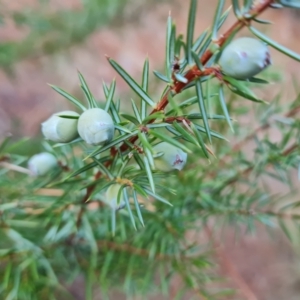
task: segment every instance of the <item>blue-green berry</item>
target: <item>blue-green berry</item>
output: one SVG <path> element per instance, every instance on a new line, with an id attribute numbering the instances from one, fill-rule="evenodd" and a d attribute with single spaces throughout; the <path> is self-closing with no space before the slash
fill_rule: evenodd
<path id="1" fill-rule="evenodd" d="M 114 135 L 114 125 L 113 121 L 111 117 L 105 110 L 98 108 L 87 109 L 79 118 L 78 123 L 77 129 L 78 127 L 78 132 L 80 136 L 87 144 L 98 145 L 102 145 L 111 141 Z"/>
<path id="2" fill-rule="evenodd" d="M 42 152 L 31 157 L 28 162 L 28 168 L 33 176 L 41 176 L 45 175 L 57 167 L 58 167 L 58 162 L 56 158 L 53 154 L 46 152 Z"/>
<path id="3" fill-rule="evenodd" d="M 300 0 L 279 0 L 279 3 L 284 6 L 286 7 L 297 8 L 299 9 L 300 7 Z"/>
<path id="4" fill-rule="evenodd" d="M 72 141 L 78 137 L 77 127 L 78 119 L 75 119 L 60 117 L 60 115 L 65 116 L 79 117 L 79 113 L 72 111 L 63 111 L 58 113 L 53 114 L 51 117 L 41 124 L 41 129 L 43 134 L 46 139 L 56 142 L 63 143 L 67 143 Z"/>
<path id="5" fill-rule="evenodd" d="M 121 195 L 119 203 L 118 200 L 118 194 L 120 189 L 123 186 L 117 183 L 113 183 L 115 184 L 110 185 L 106 192 L 105 197 L 105 203 L 106 203 L 112 208 L 110 209 L 117 210 L 122 209 L 125 205 L 125 201 L 122 193 Z"/>
<path id="6" fill-rule="evenodd" d="M 165 142 L 163 142 L 154 146 L 153 149 L 155 151 L 154 160 L 154 165 L 156 170 L 159 170 L 165 172 L 169 172 L 175 170 L 182 170 L 186 163 L 187 159 L 187 154 L 183 150 Z"/>
<path id="7" fill-rule="evenodd" d="M 232 77 L 238 79 L 247 79 L 253 77 L 259 73 L 271 64 L 270 54 L 267 45 L 263 42 L 257 39 L 247 37 L 243 37 L 237 39 L 233 41 L 223 50 L 220 58 L 219 63 L 221 70 L 224 74 Z"/>

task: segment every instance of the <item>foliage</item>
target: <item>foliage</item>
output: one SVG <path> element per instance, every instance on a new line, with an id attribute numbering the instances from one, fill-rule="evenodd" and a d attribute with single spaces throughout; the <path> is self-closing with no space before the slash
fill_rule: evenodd
<path id="1" fill-rule="evenodd" d="M 115 95 L 116 81 L 103 85 L 105 100 L 104 110 L 112 116 L 116 128 L 114 138 L 101 146 L 89 146 L 80 138 L 65 144 L 42 143 L 45 149 L 59 159 L 59 168 L 53 169 L 47 176 L 31 177 L 25 165 L 27 157 L 18 152 L 28 141 L 11 142 L 9 137 L 2 142 L 0 149 L 1 176 L 0 279 L 0 292 L 5 299 L 72 299 L 64 285 L 81 275 L 85 277 L 85 299 L 93 299 L 93 288 L 100 285 L 102 297 L 111 297 L 112 290 L 119 289 L 128 295 L 160 293 L 177 300 L 190 294 L 205 299 L 224 299 L 233 291 L 224 288 L 216 272 L 208 245 L 197 238 L 194 242 L 186 238 L 189 233 L 199 234 L 209 232 L 211 224 L 220 225 L 233 223 L 254 230 L 257 221 L 269 226 L 280 226 L 292 238 L 286 219 L 298 225 L 300 216 L 290 211 L 299 206 L 299 202 L 290 203 L 281 194 L 277 195 L 263 182 L 269 177 L 284 183 L 289 189 L 288 196 L 293 192 L 290 169 L 298 169 L 300 161 L 299 150 L 299 121 L 295 118 L 300 109 L 300 95 L 286 107 L 279 103 L 280 94 L 268 104 L 254 94 L 252 90 L 268 83 L 265 79 L 253 77 L 243 80 L 226 76 L 217 64 L 224 48 L 241 28 L 246 27 L 257 37 L 284 54 L 300 62 L 299 55 L 279 45 L 255 29 L 254 24 L 260 13 L 276 4 L 271 0 L 265 0 L 257 4 L 246 0 L 243 6 L 233 0 L 233 9 L 238 21 L 222 35 L 218 34 L 230 10 L 223 12 L 224 0 L 219 1 L 211 28 L 194 39 L 197 0 L 191 0 L 186 39 L 176 33 L 176 27 L 170 15 L 167 21 L 165 73 L 154 72 L 155 76 L 168 84 L 157 103 L 148 89 L 150 75 L 148 58 L 144 62 L 142 78 L 137 81 L 113 59 L 108 57 L 109 63 L 133 90 L 132 114 L 120 111 L 120 100 Z M 159 142 L 170 144 L 188 153 L 188 165 L 178 173 L 165 173 L 156 169 L 154 161 L 157 157 L 153 147 Z M 83 76 L 79 72 L 79 80 L 87 101 L 83 103 L 56 85 L 51 87 L 82 111 L 101 106 L 94 98 Z M 254 102 L 258 125 L 245 135 L 245 129 L 234 123 L 231 115 L 252 113 L 249 105 L 244 104 L 245 99 Z M 117 196 L 119 203 L 124 200 L 124 209 L 115 210 L 110 207 L 105 192 L 115 183 L 120 187 Z M 273 127 L 280 132 L 280 142 L 272 143 L 266 135 L 258 139 L 258 133 L 267 132 Z M 169 285 L 178 275 L 181 281 L 171 296 Z M 230 127 L 240 142 L 235 144 L 227 141 Z M 254 140 L 255 146 L 252 156 L 242 148 Z M 78 118 L 61 114 L 61 118 Z M 300 89 L 295 84 L 295 89 L 298 94 Z"/>

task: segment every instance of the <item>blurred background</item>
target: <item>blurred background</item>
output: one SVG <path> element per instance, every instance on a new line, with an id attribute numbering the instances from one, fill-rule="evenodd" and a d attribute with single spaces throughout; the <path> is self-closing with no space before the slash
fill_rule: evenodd
<path id="1" fill-rule="evenodd" d="M 0 139 L 8 133 L 12 133 L 15 137 L 30 136 L 34 142 L 40 135 L 40 123 L 49 117 L 51 113 L 69 108 L 68 102 L 50 88 L 47 83 L 57 85 L 81 99 L 83 98 L 78 84 L 77 69 L 84 75 L 92 91 L 99 101 L 103 100 L 102 81 L 109 82 L 117 76 L 117 93 L 125 104 L 130 99 L 128 87 L 115 73 L 106 60 L 105 54 L 112 57 L 135 78 L 140 78 L 145 57 L 149 57 L 151 71 L 163 69 L 165 38 L 165 24 L 170 10 L 180 32 L 185 33 L 189 1 L 171 0 L 44 0 L 22 0 L 16 1 L 0 0 Z M 281 231 L 274 230 L 272 236 L 260 227 L 256 235 L 242 233 L 237 240 L 230 230 L 221 234 L 223 238 L 220 247 L 225 255 L 219 261 L 221 274 L 232 279 L 232 286 L 238 288 L 244 287 L 249 299 L 290 299 L 300 299 L 300 265 L 297 247 L 292 247 Z M 300 53 L 300 13 L 290 9 L 269 10 L 261 17 L 273 21 L 274 25 L 258 27 L 282 44 Z M 278 74 L 282 81 L 263 92 L 266 100 L 272 99 L 277 92 L 282 91 L 284 101 L 288 101 L 296 95 L 292 87 L 292 77 L 300 78 L 300 64 L 272 50 L 272 61 L 271 72 Z M 215 7 L 215 0 L 198 0 L 197 35 L 211 25 Z M 158 98 L 163 89 L 153 76 L 152 94 Z M 80 289 L 74 285 L 71 289 L 80 300 Z M 231 16 L 224 26 L 223 31 L 233 22 L 235 17 Z"/>

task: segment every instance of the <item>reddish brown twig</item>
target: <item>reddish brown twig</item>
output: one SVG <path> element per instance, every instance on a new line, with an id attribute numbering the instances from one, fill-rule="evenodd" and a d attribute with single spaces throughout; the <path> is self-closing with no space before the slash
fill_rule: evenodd
<path id="1" fill-rule="evenodd" d="M 217 75 L 217 68 L 207 68 L 202 71 L 198 69 L 197 65 L 194 65 L 185 75 L 186 83 L 175 81 L 173 86 L 170 87 L 158 103 L 155 108 L 151 111 L 150 115 L 151 115 L 160 111 L 164 111 L 168 103 L 168 98 L 171 93 L 178 94 L 182 91 L 184 87 L 197 78 L 202 76 L 206 76 L 212 74 Z M 214 42 L 217 46 L 221 47 L 227 40 L 232 34 L 241 29 L 245 26 L 247 26 L 249 22 L 244 22 L 246 20 L 242 19 L 236 21 L 218 40 Z M 251 15 L 256 16 L 260 14 L 270 6 L 275 0 L 265 0 L 254 7 L 250 13 Z M 128 141 L 128 143 L 123 143 L 121 147 L 119 148 L 122 153 L 128 149 L 128 144 L 134 144 L 137 140 L 139 136 L 132 136 Z M 204 67 L 214 53 L 209 49 L 203 55 L 200 60 Z M 95 186 L 91 186 L 87 191 L 86 195 L 81 202 L 85 203 L 90 196 Z M 111 154 L 112 158 L 119 152 L 113 147 L 111 150 Z M 147 123 L 152 123 L 156 120 L 154 118 Z"/>
<path id="2" fill-rule="evenodd" d="M 185 123 L 189 125 L 191 123 L 190 120 L 186 119 L 188 118 L 182 117 L 168 117 L 164 119 L 164 122 L 168 123 L 172 123 L 176 121 L 179 122 L 187 122 Z"/>
<path id="3" fill-rule="evenodd" d="M 196 78 L 198 77 L 205 76 L 211 74 L 215 74 L 216 69 L 212 68 L 208 68 L 203 71 L 198 69 L 197 65 L 194 65 L 185 75 L 186 82 L 185 83 L 177 81 L 175 83 L 173 86 L 169 88 L 157 105 L 156 108 L 151 111 L 150 115 L 164 110 L 168 104 L 168 98 L 170 93 L 179 94 L 183 89 L 186 86 Z M 236 21 L 215 43 L 217 46 L 221 47 L 233 33 L 241 29 L 248 24 L 245 20 L 241 19 Z M 260 14 L 268 8 L 275 0 L 267 0 L 254 7 L 250 13 L 251 15 L 256 16 Z M 207 63 L 214 53 L 210 50 L 207 50 L 201 58 L 201 62 L 203 66 Z M 130 143 L 134 144 L 138 138 L 137 136 L 130 137 Z M 128 147 L 125 143 L 120 147 L 121 151 L 125 151 Z M 149 123 L 153 123 L 156 119 L 152 119 Z"/>

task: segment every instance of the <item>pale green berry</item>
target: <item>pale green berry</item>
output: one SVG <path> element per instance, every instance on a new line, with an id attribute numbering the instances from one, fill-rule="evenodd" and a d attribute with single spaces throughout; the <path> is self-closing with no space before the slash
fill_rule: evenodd
<path id="1" fill-rule="evenodd" d="M 80 136 L 86 143 L 94 145 L 102 145 L 108 142 L 113 139 L 114 133 L 114 125 L 113 121 L 111 117 L 105 110 L 98 108 L 87 109 L 79 118 L 78 123 L 78 132 Z"/>
<path id="2" fill-rule="evenodd" d="M 300 8 L 300 0 L 279 0 L 279 3 L 284 6 L 287 7 L 296 8 Z"/>
<path id="3" fill-rule="evenodd" d="M 183 150 L 165 142 L 163 142 L 154 146 L 153 149 L 155 151 L 154 160 L 155 169 L 165 172 L 169 172 L 175 170 L 175 169 L 180 170 L 185 166 L 187 159 L 187 154 Z"/>
<path id="4" fill-rule="evenodd" d="M 225 74 L 237 79 L 247 79 L 253 77 L 267 67 L 271 63 L 270 54 L 267 45 L 263 42 L 257 39 L 247 37 L 243 37 L 235 40 L 228 45 L 222 52 L 219 62 L 221 69 Z"/>
<path id="5" fill-rule="evenodd" d="M 105 198 L 105 202 L 114 210 L 118 210 L 124 208 L 125 204 L 123 194 L 121 194 L 119 203 L 118 200 L 118 193 L 122 186 L 120 184 L 116 183 L 111 185 L 110 185 L 106 192 Z"/>
<path id="6" fill-rule="evenodd" d="M 78 135 L 77 128 L 78 119 L 72 119 L 61 117 L 59 115 L 72 116 L 79 116 L 78 112 L 70 111 L 64 111 L 57 113 L 53 114 L 51 117 L 41 124 L 41 129 L 43 134 L 46 139 L 56 142 L 62 143 L 66 143 L 70 142 L 75 139 Z"/>
<path id="7" fill-rule="evenodd" d="M 46 152 L 42 152 L 31 157 L 28 162 L 28 168 L 33 176 L 41 176 L 45 175 L 54 169 L 54 168 L 58 167 L 58 163 L 56 157 L 50 153 Z"/>

